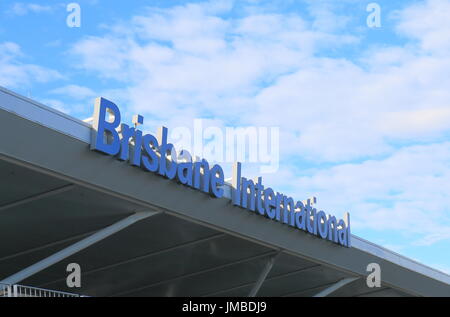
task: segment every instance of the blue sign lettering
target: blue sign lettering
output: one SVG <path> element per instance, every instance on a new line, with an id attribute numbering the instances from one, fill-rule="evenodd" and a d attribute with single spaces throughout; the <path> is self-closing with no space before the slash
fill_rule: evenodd
<path id="1" fill-rule="evenodd" d="M 91 149 L 108 155 L 115 156 L 118 160 L 127 161 L 134 166 L 141 167 L 144 171 L 152 172 L 169 179 L 176 179 L 180 184 L 197 189 L 217 198 L 224 197 L 224 173 L 222 167 L 216 164 L 211 167 L 206 159 L 193 162 L 191 154 L 184 149 L 177 154 L 174 144 L 168 143 L 168 129 L 160 126 L 156 137 L 150 134 L 144 134 L 137 128 L 144 123 L 144 118 L 139 115 L 133 117 L 134 128 L 121 122 L 121 116 L 119 108 L 112 102 L 103 98 L 97 98 L 95 104 L 92 128 Z M 233 166 L 231 201 L 233 205 L 240 207 L 291 227 L 299 229 L 322 238 L 347 247 L 351 247 L 350 215 L 346 212 L 344 220 L 338 220 L 334 217 L 314 208 L 317 201 L 315 198 L 295 202 L 293 198 L 274 191 L 272 188 L 265 188 L 260 177 L 255 181 L 241 176 L 241 162 L 236 162 Z"/>

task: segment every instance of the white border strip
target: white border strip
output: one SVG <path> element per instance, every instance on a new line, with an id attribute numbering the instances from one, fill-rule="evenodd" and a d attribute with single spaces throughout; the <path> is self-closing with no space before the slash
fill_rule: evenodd
<path id="1" fill-rule="evenodd" d="M 410 270 L 435 279 L 446 283 L 450 285 L 450 275 L 436 269 L 423 264 L 385 248 L 376 244 L 354 235 L 352 235 L 352 246 L 358 249 L 381 258 L 387 261 L 394 263 Z"/>
<path id="2" fill-rule="evenodd" d="M 80 120 L 72 117 L 57 110 L 10 91 L 0 86 L 0 108 L 24 118 L 72 137 L 87 143 L 90 143 L 90 129 L 91 125 Z"/>

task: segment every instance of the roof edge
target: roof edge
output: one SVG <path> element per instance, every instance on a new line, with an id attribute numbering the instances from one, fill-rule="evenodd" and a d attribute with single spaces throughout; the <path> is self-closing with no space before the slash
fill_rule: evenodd
<path id="1" fill-rule="evenodd" d="M 31 99 L 18 94 L 0 86 L 0 109 L 13 113 L 23 118 L 64 134 L 86 143 L 90 144 L 91 125 L 76 118 Z M 434 279 L 450 285 L 450 275 L 437 269 L 431 267 L 395 252 L 369 241 L 352 234 L 352 247 L 403 267 L 409 270 Z M 231 189 L 227 188 L 225 192 L 229 194 Z M 228 182 L 227 187 L 231 186 Z"/>

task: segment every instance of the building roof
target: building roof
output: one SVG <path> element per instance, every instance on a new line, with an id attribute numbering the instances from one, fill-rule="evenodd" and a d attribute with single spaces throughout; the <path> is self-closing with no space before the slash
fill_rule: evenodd
<path id="1" fill-rule="evenodd" d="M 7 243 L 0 244 L 0 282 L 38 263 L 43 263 L 39 270 L 20 281 L 23 285 L 73 292 L 66 284 L 66 264 L 79 263 L 82 273 L 82 286 L 77 293 L 93 296 L 247 296 L 261 282 L 257 296 L 312 296 L 331 289 L 333 296 L 450 296 L 450 276 L 353 235 L 351 248 L 345 248 L 231 205 L 228 198 L 217 199 L 111 158 L 89 150 L 91 128 L 89 124 L 0 87 L 0 175 L 0 240 Z M 45 265 L 45 260 L 62 250 L 136 213 L 157 212 L 51 265 Z M 368 263 L 378 263 L 381 268 L 382 288 L 370 288 L 366 285 L 367 267 Z"/>

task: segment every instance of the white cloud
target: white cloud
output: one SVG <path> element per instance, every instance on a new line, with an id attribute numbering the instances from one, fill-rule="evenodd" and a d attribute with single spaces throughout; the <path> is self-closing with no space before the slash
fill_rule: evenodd
<path id="1" fill-rule="evenodd" d="M 323 1 L 307 0 L 309 14 L 315 19 L 312 26 L 313 28 L 328 32 L 335 32 L 336 30 L 340 30 L 347 26 L 351 19 L 350 16 L 335 14 L 336 8 L 337 7 L 344 2 L 342 1 L 338 2 L 334 1 Z"/>
<path id="2" fill-rule="evenodd" d="M 445 131 L 449 129 L 450 115 L 450 107 L 444 107 L 439 107 L 424 109 L 410 111 L 388 112 L 381 118 L 380 129 L 383 130 L 389 134 L 395 134 L 399 136 L 404 135 L 406 137 L 414 135 L 418 138 L 422 138 L 429 135 L 431 133 L 432 136 L 441 131 Z"/>
<path id="3" fill-rule="evenodd" d="M 10 9 L 9 12 L 15 15 L 23 16 L 31 12 L 32 13 L 38 13 L 49 12 L 53 11 L 51 6 L 43 5 L 32 3 L 14 3 Z"/>
<path id="4" fill-rule="evenodd" d="M 293 176 L 291 181 L 295 180 L 297 195 L 306 196 L 317 195 L 319 199 L 319 206 L 325 210 L 351 211 L 352 221 L 359 230 L 366 228 L 377 230 L 397 230 L 406 234 L 413 233 L 422 236 L 415 243 L 419 245 L 426 245 L 450 238 L 450 198 L 448 194 L 448 184 L 450 184 L 450 142 L 406 147 L 383 159 L 377 160 L 369 160 L 356 164 L 344 164 L 317 171 L 310 176 L 297 177 Z"/>
<path id="5" fill-rule="evenodd" d="M 63 95 L 67 97 L 79 100 L 96 97 L 96 93 L 91 89 L 86 87 L 70 84 L 72 85 L 68 85 L 52 90 L 50 93 L 59 95 Z"/>
<path id="6" fill-rule="evenodd" d="M 221 116 L 223 120 L 234 120 L 238 118 L 248 118 L 250 109 L 255 106 L 251 97 L 260 90 L 260 83 L 272 81 L 283 74 L 297 70 L 305 60 L 321 47 L 341 45 L 355 41 L 352 36 L 341 36 L 308 29 L 304 21 L 297 15 L 284 16 L 279 14 L 261 13 L 240 18 L 224 18 L 216 15 L 208 4 L 190 4 L 167 9 L 148 9 L 144 15 L 134 17 L 130 24 L 113 26 L 110 34 L 100 37 L 88 37 L 77 43 L 70 52 L 77 57 L 76 65 L 81 68 L 98 73 L 99 77 L 114 79 L 127 83 L 127 89 L 131 98 L 130 102 L 136 110 L 146 112 L 166 120 L 173 116 L 186 119 L 204 115 Z M 228 6 L 222 6 L 220 10 L 225 10 Z M 166 112 L 161 112 L 158 108 L 164 108 Z M 251 113 L 258 113 L 257 109 Z"/>
<path id="7" fill-rule="evenodd" d="M 0 68 L 2 72 L 0 78 L 0 85 L 10 88 L 16 88 L 23 85 L 27 86 L 34 82 L 47 82 L 56 79 L 61 79 L 62 75 L 57 71 L 33 64 L 22 63 L 20 60 L 24 56 L 18 44 L 11 42 L 4 42 L 0 44 Z"/>
<path id="8" fill-rule="evenodd" d="M 427 0 L 429 1 L 420 2 L 411 6 L 403 11 L 399 13 L 400 22 L 398 25 L 398 31 L 405 35 L 415 39 L 419 42 L 422 49 L 430 52 L 446 54 L 448 57 L 448 53 L 450 50 L 450 42 L 448 39 L 450 32 L 450 20 L 448 17 L 448 12 L 450 12 L 450 1 L 446 0 Z"/>
<path id="9" fill-rule="evenodd" d="M 79 66 L 88 69 L 88 70 L 98 72 L 98 76 L 101 77 L 120 79 L 125 81 L 130 79 L 130 71 L 127 67 L 128 54 L 133 45 L 133 42 L 107 37 L 102 38 L 96 37 L 88 37 L 75 45 L 70 53 L 82 56 L 81 62 Z"/>
<path id="10" fill-rule="evenodd" d="M 448 30 L 438 11 L 446 9 L 449 1 L 428 0 L 398 13 L 398 32 L 412 39 L 404 46 L 392 45 L 365 51 L 358 61 L 316 54 L 354 44 L 361 40 L 350 34 L 336 33 L 344 27 L 335 16 L 326 24 L 331 11 L 313 7 L 317 24 L 309 23 L 294 13 L 284 14 L 249 10 L 247 15 L 237 17 L 221 14 L 230 9 L 228 4 L 215 9 L 210 4 L 198 3 L 164 9 L 150 8 L 126 24 L 113 25 L 106 36 L 86 37 L 74 45 L 70 53 L 78 60 L 77 67 L 97 74 L 99 78 L 119 81 L 124 88 L 116 92 L 128 106 L 126 111 L 146 114 L 146 125 L 152 128 L 162 122 L 168 126 L 183 125 L 196 117 L 212 117 L 219 124 L 281 126 L 283 169 L 275 175 L 266 176 L 270 185 L 284 187 L 290 182 L 297 198 L 318 194 L 325 210 L 351 210 L 358 227 L 385 230 L 396 230 L 415 235 L 416 244 L 428 244 L 448 238 L 450 202 L 446 192 L 450 179 L 448 143 L 432 143 L 448 135 L 450 127 L 447 123 L 450 116 L 450 56 L 444 40 Z M 298 157 L 317 163 L 335 164 L 332 168 L 307 171 L 309 176 L 293 163 Z M 400 142 L 429 144 L 399 149 L 392 145 Z M 417 21 L 419 15 L 426 20 Z"/>
<path id="11" fill-rule="evenodd" d="M 211 9 L 210 4 L 189 4 L 166 9 L 148 8 L 143 15 L 135 16 L 127 26 L 119 25 L 111 27 L 112 32 L 102 37 L 88 37 L 77 43 L 71 52 L 79 59 L 77 65 L 81 68 L 97 72 L 100 77 L 119 80 L 127 84 L 126 90 L 136 111 L 157 115 L 158 119 L 178 121 L 204 115 L 218 117 L 226 121 L 237 121 L 248 124 L 281 126 L 286 142 L 283 148 L 284 155 L 300 155 L 311 160 L 328 161 L 344 161 L 386 154 L 392 151 L 390 141 L 429 136 L 439 136 L 448 131 L 442 116 L 448 112 L 450 78 L 446 75 L 450 70 L 450 58 L 441 56 L 415 54 L 402 47 L 390 47 L 366 53 L 360 64 L 345 59 L 316 57 L 315 53 L 324 47 L 333 47 L 354 43 L 357 39 L 347 34 L 337 35 L 334 31 L 342 26 L 327 26 L 318 31 L 296 14 L 255 13 L 239 18 L 224 18 Z M 310 10 L 320 16 L 330 11 L 316 5 Z M 406 24 L 411 14 L 402 13 L 399 25 Z M 221 12 L 231 7 L 222 5 Z M 279 115 L 272 115 L 275 108 Z M 435 7 L 424 8 L 433 11 Z"/>

